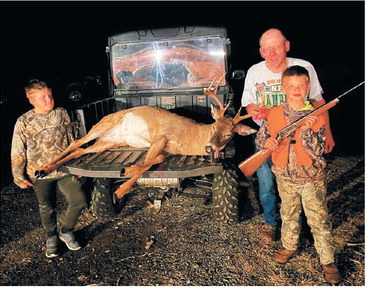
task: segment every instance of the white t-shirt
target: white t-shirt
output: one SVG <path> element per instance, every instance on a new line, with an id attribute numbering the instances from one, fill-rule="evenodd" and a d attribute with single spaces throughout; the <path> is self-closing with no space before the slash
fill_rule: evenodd
<path id="1" fill-rule="evenodd" d="M 263 104 L 269 107 L 275 107 L 286 101 L 285 100 L 285 94 L 282 90 L 281 83 L 281 79 L 282 73 L 272 73 L 267 67 L 265 61 L 262 61 L 249 68 L 246 75 L 242 99 L 242 106 L 245 107 L 251 103 L 258 104 Z M 322 95 L 323 91 L 318 79 L 317 74 L 312 64 L 305 60 L 287 57 L 288 67 L 295 65 L 301 66 L 307 69 L 309 73 L 311 84 L 311 88 L 306 100 L 310 100 L 311 99 L 317 101 L 323 99 Z M 262 120 L 254 120 L 260 127 Z"/>

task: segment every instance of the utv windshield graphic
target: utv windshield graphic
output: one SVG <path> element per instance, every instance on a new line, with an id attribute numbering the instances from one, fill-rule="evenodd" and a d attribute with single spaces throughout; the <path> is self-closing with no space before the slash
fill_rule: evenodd
<path id="1" fill-rule="evenodd" d="M 112 59 L 113 79 L 117 89 L 126 90 L 187 88 L 202 87 L 208 86 L 215 76 L 222 75 L 226 72 L 225 64 L 225 44 L 223 39 L 219 37 L 213 37 L 209 38 L 201 38 L 186 40 L 180 40 L 160 41 L 140 43 L 117 43 L 112 46 Z M 221 85 L 225 85 L 225 80 L 222 81 Z"/>

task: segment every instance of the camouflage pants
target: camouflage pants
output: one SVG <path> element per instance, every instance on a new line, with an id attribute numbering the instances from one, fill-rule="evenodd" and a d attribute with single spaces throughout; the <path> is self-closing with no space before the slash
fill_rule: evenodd
<path id="1" fill-rule="evenodd" d="M 303 207 L 307 220 L 309 226 L 313 235 L 315 248 L 319 255 L 321 264 L 325 265 L 334 262 L 334 251 L 333 238 L 331 232 L 331 228 L 328 217 L 326 198 L 326 186 L 323 178 L 312 182 L 300 185 L 287 182 L 277 177 L 278 190 L 281 200 L 281 207 L 280 212 L 282 221 L 281 238 L 283 247 L 289 250 L 293 250 L 297 249 L 298 245 L 301 226 L 300 221 L 300 215 Z"/>

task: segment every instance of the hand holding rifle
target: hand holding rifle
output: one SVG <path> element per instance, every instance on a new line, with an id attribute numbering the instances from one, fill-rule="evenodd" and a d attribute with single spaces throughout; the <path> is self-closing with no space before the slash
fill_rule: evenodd
<path id="1" fill-rule="evenodd" d="M 265 143 L 263 148 L 267 149 L 273 152 L 277 150 L 279 148 L 280 142 L 276 139 L 272 137 L 271 137 L 267 139 Z"/>
<path id="2" fill-rule="evenodd" d="M 276 138 L 270 137 L 265 141 L 264 147 L 263 148 L 270 150 L 273 152 L 277 150 L 279 147 L 281 143 L 281 141 L 278 141 Z M 304 123 L 299 129 L 303 131 L 308 129 L 312 127 L 315 123 L 317 119 L 317 116 L 309 116 L 304 119 Z"/>
<path id="3" fill-rule="evenodd" d="M 315 116 L 309 115 L 311 116 L 307 116 L 304 120 L 304 121 L 303 125 L 298 128 L 302 131 L 306 130 L 312 127 L 315 123 L 317 119 L 317 116 Z"/>

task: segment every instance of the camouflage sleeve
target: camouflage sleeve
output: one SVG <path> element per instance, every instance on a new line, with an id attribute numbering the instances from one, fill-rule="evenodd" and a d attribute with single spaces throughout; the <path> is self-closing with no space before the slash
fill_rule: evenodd
<path id="1" fill-rule="evenodd" d="M 260 127 L 259 131 L 257 133 L 256 137 L 255 142 L 257 149 L 260 149 L 264 147 L 266 141 L 270 136 L 270 134 L 268 130 L 268 122 L 265 118 L 261 126 Z"/>
<path id="2" fill-rule="evenodd" d="M 315 132 L 311 129 L 307 129 L 303 131 L 302 130 L 301 137 L 303 145 L 310 154 L 315 156 L 316 157 L 321 157 L 324 152 L 325 146 L 325 139 L 326 135 L 325 131 L 325 126 L 324 126 Z"/>
<path id="3" fill-rule="evenodd" d="M 18 186 L 28 180 L 26 177 L 26 165 L 27 161 L 26 154 L 26 140 L 24 132 L 25 129 L 23 121 L 19 118 L 16 123 L 14 129 L 11 148 L 11 162 L 12 174 L 14 179 L 14 183 L 18 185 Z"/>
<path id="4" fill-rule="evenodd" d="M 64 126 L 66 127 L 67 131 L 66 130 L 66 135 L 68 139 L 68 144 L 69 144 L 74 140 L 73 131 L 73 123 L 72 123 L 68 113 L 64 108 L 63 110 Z"/>

